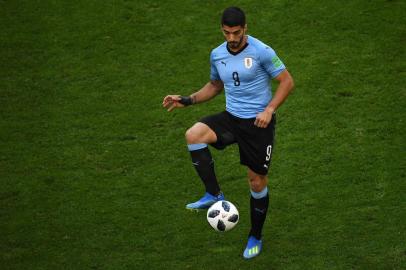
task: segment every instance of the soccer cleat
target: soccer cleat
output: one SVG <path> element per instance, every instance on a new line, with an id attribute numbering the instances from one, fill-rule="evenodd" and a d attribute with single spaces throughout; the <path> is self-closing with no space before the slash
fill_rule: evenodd
<path id="1" fill-rule="evenodd" d="M 250 236 L 248 240 L 247 245 L 244 251 L 243 256 L 246 259 L 250 259 L 256 256 L 261 252 L 262 248 L 262 242 L 261 240 L 257 240 L 254 236 Z"/>
<path id="2" fill-rule="evenodd" d="M 211 205 L 218 201 L 224 200 L 225 198 L 223 193 L 218 194 L 220 195 L 215 196 L 211 195 L 212 194 L 206 192 L 204 196 L 199 200 L 193 203 L 190 203 L 186 205 L 186 208 L 192 210 L 208 209 Z"/>

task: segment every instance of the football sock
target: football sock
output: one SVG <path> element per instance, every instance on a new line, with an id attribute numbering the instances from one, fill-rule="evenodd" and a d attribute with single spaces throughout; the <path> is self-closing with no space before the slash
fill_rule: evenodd
<path id="1" fill-rule="evenodd" d="M 268 188 L 266 186 L 262 191 L 258 192 L 251 191 L 250 206 L 251 228 L 249 235 L 254 237 L 259 240 L 261 236 L 263 225 L 265 221 L 268 208 L 269 202 Z"/>
<path id="2" fill-rule="evenodd" d="M 205 186 L 206 191 L 212 195 L 217 196 L 220 192 L 220 188 L 217 181 L 214 169 L 214 160 L 213 160 L 209 149 L 207 144 L 188 144 L 188 148 L 191 154 L 192 162 L 198 174 Z"/>

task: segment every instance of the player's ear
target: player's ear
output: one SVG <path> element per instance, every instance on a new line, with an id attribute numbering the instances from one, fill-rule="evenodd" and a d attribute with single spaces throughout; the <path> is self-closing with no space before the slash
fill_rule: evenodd
<path id="1" fill-rule="evenodd" d="M 247 28 L 248 30 L 247 25 L 248 24 L 245 24 L 244 29 L 245 32 L 247 32 Z"/>

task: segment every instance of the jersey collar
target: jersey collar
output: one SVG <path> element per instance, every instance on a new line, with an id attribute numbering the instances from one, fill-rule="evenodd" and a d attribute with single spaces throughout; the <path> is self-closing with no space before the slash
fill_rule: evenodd
<path id="1" fill-rule="evenodd" d="M 243 51 L 249 44 L 248 41 L 248 37 L 246 43 L 242 48 L 241 48 L 237 51 L 235 52 L 230 50 L 227 44 L 226 43 L 226 47 L 229 53 L 235 56 L 236 55 L 237 55 Z"/>

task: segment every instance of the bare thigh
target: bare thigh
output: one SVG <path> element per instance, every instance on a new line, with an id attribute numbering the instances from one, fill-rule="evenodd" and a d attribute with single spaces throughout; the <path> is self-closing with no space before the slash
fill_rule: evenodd
<path id="1" fill-rule="evenodd" d="M 210 127 L 203 123 L 199 122 L 196 122 L 192 127 L 187 130 L 185 135 L 187 143 L 190 144 L 206 143 L 207 144 L 215 143 L 217 141 L 217 137 L 215 133 Z"/>

